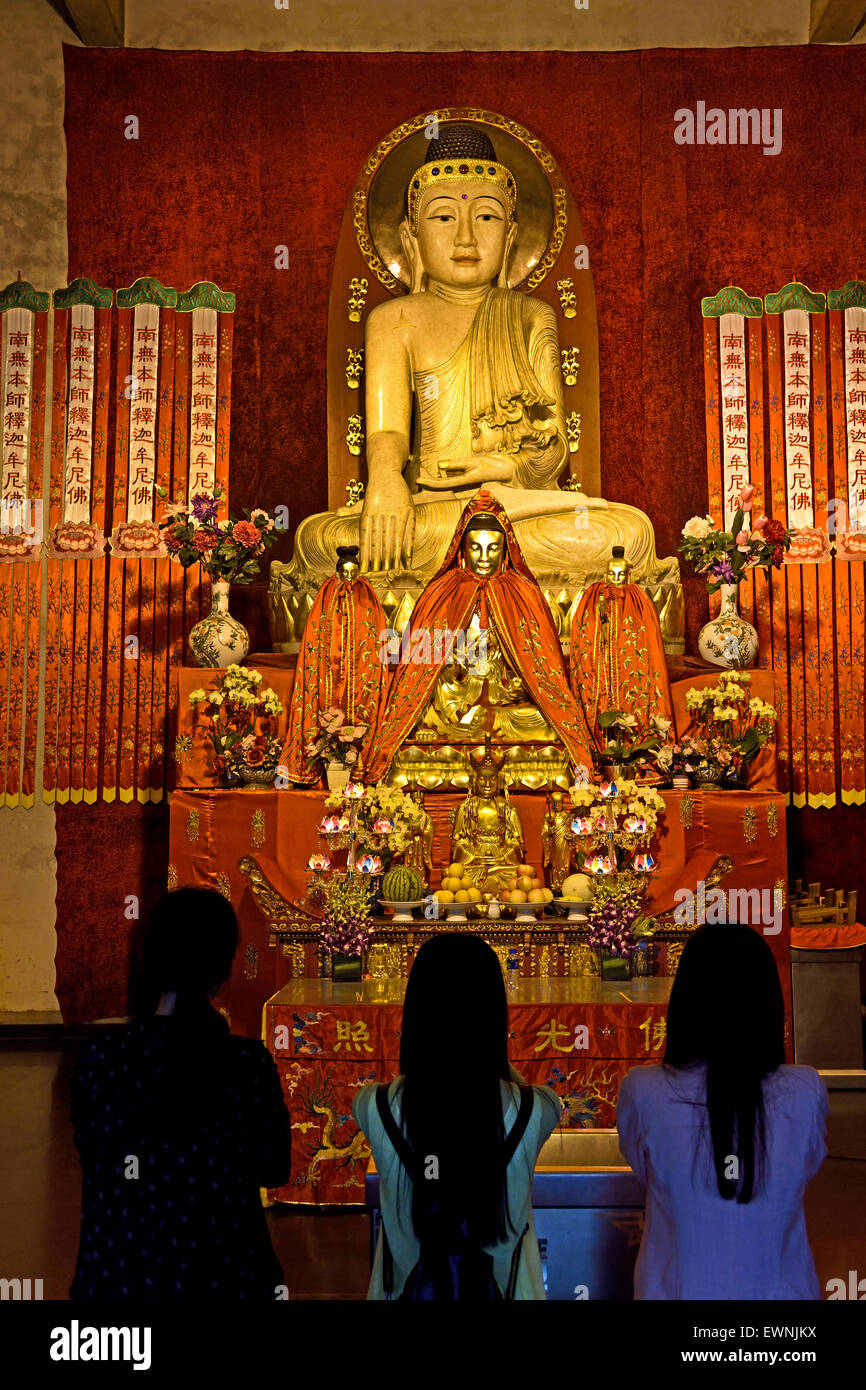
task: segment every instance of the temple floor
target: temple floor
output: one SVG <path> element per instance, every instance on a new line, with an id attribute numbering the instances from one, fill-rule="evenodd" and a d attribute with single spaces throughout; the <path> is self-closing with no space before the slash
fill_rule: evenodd
<path id="1" fill-rule="evenodd" d="M 0 1112 L 5 1117 L 0 1136 L 0 1275 L 43 1278 L 45 1299 L 66 1299 L 77 1255 L 80 1201 L 80 1172 L 69 1120 L 69 1087 L 77 1042 L 53 1039 L 48 1042 L 5 1041 L 0 1048 Z M 825 1288 L 829 1278 L 846 1277 L 848 1270 L 862 1268 L 862 1253 L 866 1245 L 866 1091 L 831 1091 L 827 1160 L 806 1194 L 807 1225 L 820 1281 Z M 268 1223 L 291 1299 L 356 1299 L 365 1297 L 368 1276 L 369 1232 L 367 1213 L 355 1207 L 334 1210 L 280 1206 L 268 1210 Z"/>

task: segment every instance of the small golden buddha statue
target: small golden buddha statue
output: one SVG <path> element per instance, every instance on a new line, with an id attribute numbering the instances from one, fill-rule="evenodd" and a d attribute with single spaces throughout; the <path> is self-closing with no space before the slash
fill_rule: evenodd
<path id="1" fill-rule="evenodd" d="M 542 825 L 543 864 L 548 872 L 548 885 L 555 891 L 559 891 L 571 871 L 573 848 L 573 838 L 571 828 L 574 813 L 565 804 L 564 792 L 555 789 L 548 797 L 548 807 Z"/>
<path id="2" fill-rule="evenodd" d="M 505 753 L 492 750 L 489 733 L 485 738 L 484 750 L 471 754 L 472 776 L 472 790 L 456 811 L 452 838 L 452 862 L 464 864 L 467 874 L 481 891 L 502 891 L 518 865 L 524 862 L 524 834 L 519 814 L 507 794 L 501 790 L 501 770 Z"/>
<path id="3" fill-rule="evenodd" d="M 418 805 L 421 815 L 421 822 L 408 849 L 404 852 L 404 861 L 407 867 L 414 868 L 420 876 L 425 890 L 428 886 L 433 867 L 433 837 L 434 833 L 432 819 L 425 805 L 423 789 L 413 784 L 409 790 L 410 797 Z"/>
<path id="4" fill-rule="evenodd" d="M 588 581 L 602 578 L 612 543 L 622 545 L 639 581 L 679 588 L 678 561 L 657 559 L 652 523 L 641 510 L 561 487 L 569 457 L 556 312 L 548 302 L 509 287 L 509 262 L 517 231 L 517 189 L 513 173 L 498 161 L 491 139 L 480 126 L 444 123 L 424 162 L 410 178 L 399 233 L 411 275 L 410 290 L 372 308 L 365 322 L 367 480 L 364 501 L 304 520 L 296 533 L 294 558 L 279 583 L 302 592 L 340 543 L 361 543 L 362 570 L 397 600 L 415 597 L 440 566 L 464 506 L 483 487 L 499 501 L 513 524 L 524 558 L 538 581 L 558 595 L 566 584 L 569 602 Z"/>

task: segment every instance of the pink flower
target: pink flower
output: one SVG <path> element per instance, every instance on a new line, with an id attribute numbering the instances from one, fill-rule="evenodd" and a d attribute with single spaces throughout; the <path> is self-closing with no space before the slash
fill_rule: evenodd
<path id="1" fill-rule="evenodd" d="M 750 510 L 752 505 L 755 489 L 753 485 L 748 485 L 740 491 L 738 499 L 740 507 L 744 510 Z"/>
<path id="2" fill-rule="evenodd" d="M 261 530 L 250 522 L 244 521 L 239 521 L 234 524 L 233 531 L 234 538 L 242 545 L 248 548 L 252 548 L 258 545 L 261 539 Z"/>
<path id="3" fill-rule="evenodd" d="M 220 539 L 219 535 L 210 530 L 200 529 L 194 533 L 192 540 L 193 547 L 201 553 L 207 553 L 213 550 L 217 545 Z"/>
<path id="4" fill-rule="evenodd" d="M 763 530 L 769 520 L 766 515 L 762 514 L 757 517 L 752 519 L 752 531 L 759 531 Z"/>

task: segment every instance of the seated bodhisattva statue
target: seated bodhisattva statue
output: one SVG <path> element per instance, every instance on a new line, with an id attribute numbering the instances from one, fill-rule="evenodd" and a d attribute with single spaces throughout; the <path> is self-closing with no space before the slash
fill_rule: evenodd
<path id="1" fill-rule="evenodd" d="M 482 487 L 498 501 L 513 524 L 524 558 L 536 577 L 603 574 L 613 544 L 622 544 L 636 578 L 657 577 L 663 568 L 656 559 L 652 524 L 641 510 L 559 487 L 569 461 L 555 310 L 546 302 L 508 287 L 509 256 L 516 237 L 517 190 L 512 172 L 499 162 L 487 132 L 470 124 L 445 124 L 430 145 L 427 158 L 409 180 L 400 237 L 411 273 L 411 290 L 373 308 L 367 320 L 365 336 L 367 479 L 364 503 L 307 518 L 298 529 L 291 571 L 296 583 L 326 567 L 338 544 L 360 543 L 362 570 L 423 584 L 438 570 L 464 506 Z"/>
<path id="2" fill-rule="evenodd" d="M 452 839 L 452 861 L 462 864 L 467 874 L 482 891 L 502 891 L 525 858 L 524 835 L 520 818 L 516 808 L 500 786 L 503 755 L 492 750 L 489 733 L 486 737 L 483 753 L 479 750 L 472 755 L 472 789 L 456 811 Z"/>

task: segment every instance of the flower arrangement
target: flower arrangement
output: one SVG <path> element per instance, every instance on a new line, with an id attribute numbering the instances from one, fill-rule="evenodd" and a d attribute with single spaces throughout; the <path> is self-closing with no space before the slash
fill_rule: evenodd
<path id="1" fill-rule="evenodd" d="M 213 580 L 223 580 L 239 584 L 251 584 L 261 569 L 259 558 L 278 539 L 274 516 L 262 509 L 245 510 L 241 518 L 218 519 L 218 509 L 225 492 L 219 485 L 212 494 L 198 494 L 192 498 L 191 510 L 180 507 L 168 513 L 159 524 L 166 551 L 186 568 L 198 563 Z M 156 489 L 161 499 L 167 500 L 167 490 Z"/>
<path id="2" fill-rule="evenodd" d="M 241 777 L 245 771 L 276 774 L 282 748 L 282 740 L 265 734 L 250 732 L 233 743 L 225 754 L 225 770 L 232 776 Z"/>
<path id="3" fill-rule="evenodd" d="M 781 566 L 791 545 L 793 533 L 778 520 L 771 520 L 762 515 L 750 518 L 755 487 L 747 486 L 738 495 L 738 508 L 729 531 L 718 528 L 712 516 L 694 516 L 684 525 L 679 549 L 694 566 L 697 572 L 706 576 L 708 591 L 713 593 L 724 584 L 739 584 L 747 569 L 761 568 L 767 571 Z"/>
<path id="4" fill-rule="evenodd" d="M 641 894 L 633 884 L 612 879 L 596 883 L 593 899 L 587 914 L 588 931 L 587 943 L 592 949 L 600 950 L 608 955 L 627 958 L 637 942 L 636 928 L 647 920 L 643 917 Z"/>
<path id="5" fill-rule="evenodd" d="M 305 752 L 311 763 L 319 759 L 326 764 L 334 762 L 345 768 L 352 768 L 357 765 L 363 740 L 368 730 L 368 724 L 348 725 L 343 711 L 336 705 L 316 716 L 320 731 L 316 739 L 307 744 Z"/>
<path id="6" fill-rule="evenodd" d="M 382 781 L 365 789 L 364 796 L 358 800 L 355 825 L 356 843 L 359 850 L 367 852 L 385 851 L 387 857 L 406 853 L 423 822 L 424 812 L 418 802 L 399 788 Z M 344 849 L 348 844 L 348 825 L 334 817 L 337 822 L 336 829 L 328 831 L 329 845 Z M 346 804 L 345 792 L 335 791 L 324 800 L 326 809 L 344 808 Z"/>
<path id="7" fill-rule="evenodd" d="M 190 693 L 189 701 L 192 706 L 202 706 L 201 715 L 207 724 L 207 733 L 214 750 L 214 769 L 220 777 L 239 775 L 240 768 L 276 769 L 281 749 L 280 741 L 272 736 L 272 721 L 284 707 L 272 688 L 261 689 L 262 675 L 255 669 L 231 665 L 226 670 L 216 686 L 209 691 L 199 687 Z"/>
<path id="8" fill-rule="evenodd" d="M 662 740 L 670 731 L 672 724 L 668 718 L 654 714 L 650 717 L 648 726 L 642 725 L 636 715 L 620 710 L 609 710 L 599 715 L 597 722 L 602 729 L 609 731 L 604 753 L 614 764 L 627 765 L 645 762 L 659 747 Z"/>
<path id="9" fill-rule="evenodd" d="M 723 673 L 714 684 L 701 688 L 692 687 L 686 693 L 686 707 L 692 714 L 698 727 L 698 738 L 703 740 L 706 760 L 718 762 L 722 767 L 739 766 L 749 763 L 773 736 L 777 716 L 775 708 L 758 697 L 750 695 L 751 673 L 740 670 L 730 670 Z"/>
<path id="10" fill-rule="evenodd" d="M 652 787 L 627 778 L 612 784 L 577 784 L 570 789 L 571 804 L 578 813 L 574 822 L 576 838 L 583 844 L 578 857 L 588 861 L 591 872 L 593 860 L 589 853 L 590 848 L 606 853 L 594 856 L 600 862 L 594 872 L 603 873 L 628 867 L 628 860 L 639 848 L 648 846 L 657 827 L 660 813 L 665 809 L 664 798 Z M 603 860 L 610 861 L 608 868 L 603 867 Z"/>
<path id="11" fill-rule="evenodd" d="M 372 934 L 370 885 L 367 877 L 342 871 L 331 875 L 326 888 L 326 901 L 321 930 L 321 941 L 325 951 L 352 956 L 361 956 L 368 944 Z"/>
<path id="12" fill-rule="evenodd" d="M 663 746 L 657 751 L 656 760 L 659 769 L 667 776 L 684 776 L 694 771 L 707 760 L 708 740 L 690 736 L 686 736 L 681 739 Z"/>

